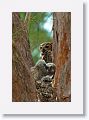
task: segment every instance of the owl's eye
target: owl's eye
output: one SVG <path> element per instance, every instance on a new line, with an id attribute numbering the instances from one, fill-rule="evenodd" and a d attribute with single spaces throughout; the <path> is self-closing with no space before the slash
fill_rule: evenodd
<path id="1" fill-rule="evenodd" d="M 40 49 L 42 49 L 42 46 L 40 46 Z"/>
<path id="2" fill-rule="evenodd" d="M 47 46 L 44 47 L 49 48 L 48 44 Z"/>

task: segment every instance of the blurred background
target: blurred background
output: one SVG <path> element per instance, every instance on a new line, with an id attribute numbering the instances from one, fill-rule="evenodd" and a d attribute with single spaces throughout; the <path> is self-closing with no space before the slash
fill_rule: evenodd
<path id="1" fill-rule="evenodd" d="M 30 19 L 28 29 L 29 27 L 29 42 L 31 47 L 31 51 L 34 62 L 35 63 L 39 60 L 41 56 L 40 57 L 39 45 L 44 42 L 48 42 L 52 41 L 53 35 L 52 27 L 53 25 L 53 14 L 50 12 L 33 12 L 31 13 L 31 17 Z M 26 13 L 24 12 L 20 12 L 19 15 L 20 13 L 20 18 L 23 20 L 25 17 Z"/>

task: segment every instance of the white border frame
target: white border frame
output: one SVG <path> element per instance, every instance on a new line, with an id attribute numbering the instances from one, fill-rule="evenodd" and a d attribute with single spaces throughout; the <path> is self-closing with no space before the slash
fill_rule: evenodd
<path id="1" fill-rule="evenodd" d="M 28 0 L 23 1 L 17 0 L 13 1 L 7 0 L 8 1 L 4 0 L 0 3 L 0 27 L 1 25 L 0 34 L 0 57 L 1 55 L 0 62 L 0 112 L 4 114 L 83 114 L 83 4 L 82 0 L 74 0 L 76 1 L 68 0 L 69 1 L 63 0 L 50 0 L 46 1 L 40 0 L 32 0 L 34 1 Z M 21 12 L 19 11 L 38 12 L 71 12 L 71 102 L 12 102 L 12 12 L 17 12 L 16 11 Z"/>

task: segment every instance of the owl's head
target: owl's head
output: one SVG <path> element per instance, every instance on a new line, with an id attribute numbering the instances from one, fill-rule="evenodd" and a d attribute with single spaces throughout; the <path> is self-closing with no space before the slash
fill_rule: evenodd
<path id="1" fill-rule="evenodd" d="M 47 63 L 46 66 L 47 71 L 49 75 L 54 75 L 55 73 L 56 67 L 54 63 Z"/>

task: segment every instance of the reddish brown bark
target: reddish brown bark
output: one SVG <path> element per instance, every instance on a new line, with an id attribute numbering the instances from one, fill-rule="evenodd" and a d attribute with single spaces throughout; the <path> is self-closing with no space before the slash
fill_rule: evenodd
<path id="1" fill-rule="evenodd" d="M 55 96 L 53 97 L 56 97 L 58 101 L 71 101 L 71 13 L 69 12 L 61 12 L 57 13 L 58 12 L 54 13 L 53 14 L 54 23 L 53 21 L 54 30 L 53 37 L 54 38 L 53 43 L 53 54 L 54 58 L 53 61 L 56 65 L 56 71 L 54 81 Z"/>

